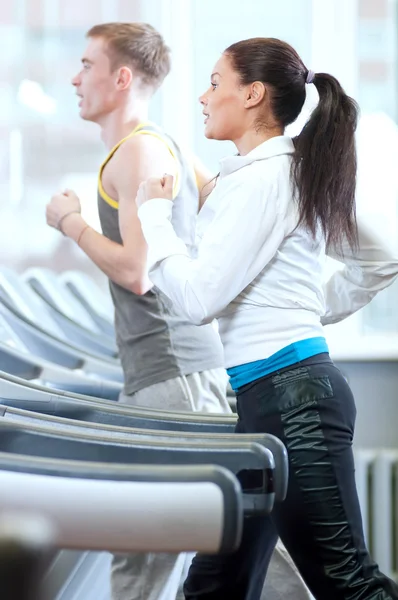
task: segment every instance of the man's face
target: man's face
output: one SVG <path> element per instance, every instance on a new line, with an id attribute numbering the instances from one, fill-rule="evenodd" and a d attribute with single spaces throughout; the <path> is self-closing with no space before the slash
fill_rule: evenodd
<path id="1" fill-rule="evenodd" d="M 82 69 L 72 80 L 72 85 L 76 88 L 76 92 L 79 98 L 80 115 L 83 119 L 98 123 L 105 116 L 114 110 L 117 105 L 118 94 L 117 93 L 118 69 L 112 72 L 110 60 L 106 52 L 106 42 L 101 38 L 89 38 L 88 44 L 82 59 Z"/>

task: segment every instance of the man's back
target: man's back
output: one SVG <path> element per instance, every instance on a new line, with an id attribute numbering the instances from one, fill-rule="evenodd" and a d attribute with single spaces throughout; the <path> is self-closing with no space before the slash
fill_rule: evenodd
<path id="1" fill-rule="evenodd" d="M 115 327 L 120 355 L 125 377 L 125 393 L 129 395 L 143 388 L 168 379 L 221 367 L 223 362 L 222 346 L 213 325 L 197 327 L 186 321 L 173 307 L 168 299 L 158 289 L 153 288 L 143 295 L 138 295 L 110 280 L 110 288 L 115 308 Z M 178 163 L 177 189 L 173 207 L 173 226 L 190 249 L 194 252 L 195 223 L 198 204 L 198 195 L 194 173 L 174 142 L 160 129 L 152 123 L 144 123 L 135 128 L 129 136 L 120 141 L 111 151 L 101 167 L 99 176 L 98 197 L 99 213 L 103 234 L 115 243 L 123 243 L 119 227 L 118 202 L 105 191 L 102 178 L 104 171 L 122 144 L 135 135 L 154 135 L 161 144 L 167 145 L 169 151 Z"/>

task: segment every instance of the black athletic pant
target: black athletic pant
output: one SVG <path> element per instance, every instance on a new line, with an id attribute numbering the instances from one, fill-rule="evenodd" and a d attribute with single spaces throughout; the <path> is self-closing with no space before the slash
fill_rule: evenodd
<path id="1" fill-rule="evenodd" d="M 253 517 L 245 520 L 243 539 L 238 551 L 231 555 L 211 556 L 198 554 L 194 559 L 184 586 L 185 599 L 190 600 L 259 600 L 267 569 L 278 533 L 316 600 L 398 600 L 398 586 L 381 573 L 370 557 L 365 546 L 360 509 L 355 485 L 352 446 L 356 409 L 350 388 L 327 354 L 318 355 L 260 379 L 241 388 L 237 396 L 238 420 L 236 433 L 270 433 L 281 439 L 287 448 L 289 459 L 289 481 L 286 501 L 276 504 L 270 517 Z"/>

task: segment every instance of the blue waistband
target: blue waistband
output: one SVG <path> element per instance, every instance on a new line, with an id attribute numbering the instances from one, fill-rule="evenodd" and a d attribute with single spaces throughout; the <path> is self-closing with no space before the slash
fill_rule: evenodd
<path id="1" fill-rule="evenodd" d="M 244 364 L 227 369 L 232 389 L 236 392 L 241 387 L 271 373 L 299 362 L 320 353 L 330 352 L 329 351 L 325 337 L 313 337 L 290 344 L 272 355 L 268 358 Z"/>

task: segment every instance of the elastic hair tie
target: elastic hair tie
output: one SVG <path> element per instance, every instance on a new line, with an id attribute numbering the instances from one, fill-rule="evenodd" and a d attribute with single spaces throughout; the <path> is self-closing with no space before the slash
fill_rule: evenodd
<path id="1" fill-rule="evenodd" d="M 314 71 L 310 70 L 308 70 L 306 80 L 306 84 L 310 84 L 314 82 L 315 75 L 316 75 Z"/>

